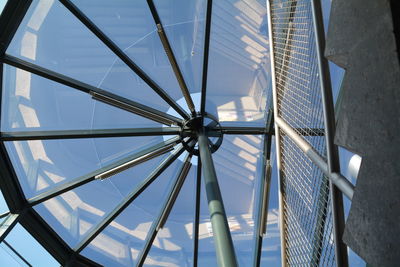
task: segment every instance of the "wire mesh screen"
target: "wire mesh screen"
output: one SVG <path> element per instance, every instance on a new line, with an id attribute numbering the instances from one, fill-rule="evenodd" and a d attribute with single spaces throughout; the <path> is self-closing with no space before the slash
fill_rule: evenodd
<path id="1" fill-rule="evenodd" d="M 311 0 L 270 0 L 272 40 L 274 55 L 278 116 L 285 121 L 315 149 L 322 157 L 326 159 L 326 152 L 324 132 L 324 122 L 322 101 L 312 15 Z M 286 247 L 286 264 L 290 266 L 335 266 L 335 253 L 332 235 L 332 223 L 329 184 L 328 180 L 319 169 L 296 145 L 290 138 L 280 131 L 281 170 L 280 174 L 283 205 L 283 214 L 284 226 L 282 237 L 285 241 Z"/>

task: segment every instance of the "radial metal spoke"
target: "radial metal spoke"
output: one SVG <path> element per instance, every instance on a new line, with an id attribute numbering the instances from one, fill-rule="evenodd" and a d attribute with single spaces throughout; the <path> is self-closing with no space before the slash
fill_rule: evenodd
<path id="1" fill-rule="evenodd" d="M 146 155 L 150 154 L 161 149 L 177 144 L 180 138 L 176 137 L 146 149 L 124 158 L 116 162 L 94 171 L 69 182 L 56 187 L 48 191 L 38 195 L 28 200 L 30 206 L 36 205 L 54 197 L 95 180 L 97 176 L 101 175 L 109 171 L 119 167 L 125 164 L 141 158 Z"/>
<path id="2" fill-rule="evenodd" d="M 3 141 L 45 140 L 56 139 L 68 139 L 91 138 L 125 137 L 140 136 L 179 135 L 180 131 L 180 127 L 163 127 L 159 128 L 139 128 L 105 129 L 83 130 L 65 130 L 43 131 L 30 131 L 8 132 L 1 132 L 0 140 Z"/>
<path id="3" fill-rule="evenodd" d="M 146 258 L 156 236 L 159 231 L 163 227 L 176 200 L 182 187 L 184 182 L 191 167 L 191 163 L 190 163 L 192 155 L 190 153 L 186 158 L 184 164 L 181 169 L 179 174 L 176 178 L 172 187 L 169 193 L 167 200 L 164 204 L 158 217 L 152 224 L 151 229 L 150 229 L 146 238 L 145 245 L 138 257 L 138 260 L 136 266 L 143 266 L 145 262 Z"/>
<path id="4" fill-rule="evenodd" d="M 227 127 L 222 126 L 221 129 L 223 134 L 234 135 L 242 135 L 240 134 L 249 135 L 259 135 L 266 134 L 267 132 L 265 127 Z"/>
<path id="5" fill-rule="evenodd" d="M 154 121 L 168 125 L 181 125 L 183 120 L 165 113 L 142 104 L 106 91 L 55 72 L 15 57 L 9 55 L 5 55 L 2 61 L 7 64 L 35 74 L 45 78 L 62 84 L 92 95 L 95 99 L 116 107 L 120 108 Z"/>
<path id="6" fill-rule="evenodd" d="M 238 266 L 229 227 L 225 210 L 217 178 L 213 161 L 209 147 L 208 139 L 201 131 L 198 136 L 198 144 L 202 166 L 205 187 L 207 196 L 208 204 L 215 243 L 215 247 L 219 266 L 228 266 L 233 267 Z"/>
<path id="7" fill-rule="evenodd" d="M 200 112 L 203 117 L 205 115 L 206 95 L 207 80 L 208 74 L 208 68 L 209 52 L 210 38 L 211 26 L 212 4 L 212 0 L 208 0 L 207 3 L 206 23 L 205 28 L 204 52 L 203 65 L 202 81 L 201 98 Z"/>
<path id="8" fill-rule="evenodd" d="M 143 80 L 165 101 L 177 112 L 185 119 L 189 119 L 190 117 L 184 109 L 176 103 L 176 101 L 171 97 L 153 80 L 138 66 L 134 63 L 126 53 L 122 50 L 104 33 L 82 12 L 69 0 L 60 0 L 61 3 L 72 13 L 94 34 L 112 51 L 133 71 Z"/>
<path id="9" fill-rule="evenodd" d="M 152 0 L 147 0 L 147 2 L 154 20 L 157 27 L 157 31 L 160 39 L 173 70 L 180 87 L 183 95 L 186 101 L 188 107 L 192 114 L 196 114 L 195 107 L 188 88 L 186 84 L 183 76 L 174 54 L 167 36 L 164 30 L 161 20 L 159 16 L 156 8 Z"/>
<path id="10" fill-rule="evenodd" d="M 184 150 L 182 146 L 173 152 L 168 158 L 164 159 L 162 163 L 137 187 L 128 195 L 124 199 L 114 210 L 110 213 L 93 229 L 89 232 L 86 236 L 78 245 L 74 250 L 78 253 L 84 249 L 98 234 L 102 231 L 126 208 L 160 175 L 166 169 L 170 166 L 170 164 L 182 154 Z"/>
<path id="11" fill-rule="evenodd" d="M 200 207 L 201 187 L 201 162 L 200 157 L 198 157 L 197 172 L 196 186 L 195 207 L 195 217 L 193 229 L 193 236 L 194 236 L 193 240 L 194 244 L 193 259 L 193 267 L 197 267 L 198 261 L 198 244 L 199 234 L 200 214 Z"/>

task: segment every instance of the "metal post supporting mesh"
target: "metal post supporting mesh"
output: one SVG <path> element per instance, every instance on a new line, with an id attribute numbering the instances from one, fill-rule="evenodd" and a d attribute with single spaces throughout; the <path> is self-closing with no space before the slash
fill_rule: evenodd
<path id="1" fill-rule="evenodd" d="M 320 134 L 324 127 L 324 119 L 314 30 L 311 4 L 311 0 L 270 0 L 272 42 L 274 55 L 277 116 L 284 120 L 316 150 L 326 160 L 326 150 L 325 137 Z M 284 132 L 279 130 L 281 168 L 280 172 L 283 218 L 282 236 L 285 244 L 284 259 L 289 266 L 335 266 L 335 249 L 332 235 L 333 227 L 328 177 L 324 176 L 320 169 L 310 160 Z"/>

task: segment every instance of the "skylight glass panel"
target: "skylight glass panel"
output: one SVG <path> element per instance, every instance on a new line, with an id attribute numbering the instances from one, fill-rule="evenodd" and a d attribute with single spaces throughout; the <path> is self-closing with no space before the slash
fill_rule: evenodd
<path id="1" fill-rule="evenodd" d="M 179 99 L 182 95 L 176 78 L 166 55 L 164 49 L 157 32 L 157 28 L 147 3 L 145 0 L 126 1 L 122 0 L 112 1 L 105 0 L 95 1 L 79 1 L 75 0 L 71 1 L 110 38 L 114 42 L 115 42 L 122 51 L 153 80 L 174 99 Z"/>
<path id="2" fill-rule="evenodd" d="M 254 1 L 213 1 L 208 77 L 207 86 L 207 97 L 206 108 L 207 112 L 216 116 L 223 125 L 246 125 L 265 126 L 265 122 L 267 106 L 267 101 L 272 101 L 267 93 L 270 89 L 270 76 L 267 21 L 266 6 Z"/>
<path id="3" fill-rule="evenodd" d="M 162 141 L 162 137 L 151 137 L 104 138 L 96 140 L 92 139 L 50 140 L 36 140 L 7 142 L 6 146 L 25 195 L 28 199 L 61 186 L 64 184 L 84 177 L 88 179 L 99 173 L 99 169 L 112 165 L 120 160 L 124 161 L 129 159 L 135 153 L 148 148 Z"/>
<path id="4" fill-rule="evenodd" d="M 200 0 L 190 1 L 182 0 L 155 0 L 154 4 L 159 14 L 164 29 L 172 47 L 173 51 L 188 87 L 192 93 L 201 91 L 202 73 L 204 50 L 204 36 L 205 26 L 206 0 Z"/>
<path id="5" fill-rule="evenodd" d="M 150 229 L 152 224 L 161 210 L 162 203 L 166 200 L 166 197 L 174 179 L 178 173 L 182 163 L 179 159 L 173 163 L 145 190 L 115 219 L 82 251 L 82 254 L 106 266 L 131 266 L 135 264 L 140 253 L 143 248 Z"/>
<path id="6" fill-rule="evenodd" d="M 2 131 L 26 131 L 49 130 L 74 130 L 78 129 L 89 130 L 94 129 L 156 127 L 161 127 L 160 123 L 145 118 L 127 111 L 96 101 L 89 95 L 67 86 L 54 82 L 18 68 L 7 65 L 5 64 L 3 77 L 2 116 L 1 125 Z"/>
<path id="7" fill-rule="evenodd" d="M 49 0 L 35 0 L 31 5 L 14 38 L 7 50 L 7 54 L 40 66 L 77 80 L 122 96 L 162 110 L 167 109 L 166 103 L 142 80 L 124 63 L 97 37 L 88 29 L 67 9 L 59 1 Z"/>

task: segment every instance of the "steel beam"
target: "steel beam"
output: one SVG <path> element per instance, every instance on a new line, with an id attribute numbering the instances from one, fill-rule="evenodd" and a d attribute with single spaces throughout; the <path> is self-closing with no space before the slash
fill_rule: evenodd
<path id="1" fill-rule="evenodd" d="M 111 212 L 94 228 L 87 234 L 83 240 L 79 243 L 75 249 L 76 254 L 80 252 L 102 231 L 120 214 L 122 213 L 124 209 L 128 207 L 152 182 L 166 169 L 170 166 L 170 164 L 182 154 L 184 150 L 182 146 L 175 150 L 168 158 L 164 159 L 162 163 L 153 171 L 151 173 L 144 181 L 125 197 L 123 201 Z"/>
<path id="2" fill-rule="evenodd" d="M 206 98 L 206 91 L 207 85 L 208 71 L 209 51 L 210 41 L 211 27 L 212 9 L 213 3 L 212 5 L 212 0 L 208 0 L 207 3 L 206 19 L 205 26 L 204 51 L 203 60 L 202 85 L 201 90 L 201 96 L 200 113 L 203 118 L 205 114 Z"/>
<path id="3" fill-rule="evenodd" d="M 188 88 L 185 81 L 171 46 L 167 36 L 164 30 L 163 25 L 153 1 L 151 0 L 147 0 L 148 5 L 156 25 L 158 34 L 167 56 L 171 65 L 177 80 L 188 107 L 192 114 L 195 115 L 196 113 L 195 107 Z"/>
<path id="4" fill-rule="evenodd" d="M 30 131 L 8 132 L 1 132 L 0 139 L 2 141 L 14 141 L 37 140 L 64 139 L 94 138 L 124 137 L 143 136 L 175 135 L 179 135 L 180 131 L 180 127 L 162 127 L 160 128 L 132 128 L 110 129 L 70 130 Z"/>
<path id="5" fill-rule="evenodd" d="M 209 142 L 207 137 L 202 131 L 198 135 L 198 145 L 202 164 L 202 168 L 210 215 L 215 243 L 215 247 L 219 266 L 224 267 L 233 267 L 238 266 L 231 236 L 230 231 L 218 182 L 213 161 L 209 147 Z"/>
<path id="6" fill-rule="evenodd" d="M 340 169 L 338 149 L 334 143 L 335 125 L 335 116 L 328 60 L 324 57 L 325 45 L 325 35 L 323 22 L 321 5 L 320 1 L 312 0 L 311 5 L 316 45 L 316 50 L 321 90 L 322 101 L 324 114 L 325 130 L 325 134 L 327 154 L 328 172 L 331 173 L 340 173 Z M 343 200 L 342 193 L 330 181 L 330 189 L 332 210 L 333 228 L 333 232 L 335 248 L 335 252 L 336 266 L 345 267 L 349 265 L 348 260 L 347 246 L 343 242 L 342 238 L 344 231 L 345 222 Z"/>
<path id="7" fill-rule="evenodd" d="M 134 63 L 132 59 L 121 49 L 104 33 L 82 12 L 69 0 L 60 0 L 61 3 L 95 35 L 113 52 L 134 72 L 151 88 L 166 102 L 177 112 L 185 119 L 189 119 L 190 117 L 182 107 L 177 104 L 175 100 L 171 97 L 153 80 L 138 66 Z"/>
<path id="8" fill-rule="evenodd" d="M 160 149 L 164 147 L 169 146 L 173 144 L 177 144 L 179 142 L 179 138 L 173 138 L 166 141 L 155 145 L 149 148 L 143 150 L 132 155 L 126 157 L 113 163 L 107 165 L 99 169 L 66 183 L 56 187 L 50 190 L 36 196 L 28 200 L 29 205 L 32 206 L 36 205 L 54 197 L 95 180 L 97 175 L 100 175 L 108 171 L 118 167 L 126 163 L 144 156 L 145 155 L 151 153 Z"/>
<path id="9" fill-rule="evenodd" d="M 181 125 L 183 120 L 165 113 L 134 101 L 120 96 L 74 79 L 26 61 L 6 54 L 2 59 L 2 62 L 48 79 L 89 94 L 101 101 L 144 117 L 151 120 L 168 125 Z"/>
<path id="10" fill-rule="evenodd" d="M 138 257 L 136 265 L 138 267 L 140 267 L 144 265 L 146 258 L 150 250 L 154 240 L 156 237 L 159 230 L 163 227 L 176 200 L 189 171 L 192 163 L 190 163 L 192 155 L 190 153 L 186 158 L 184 163 L 170 190 L 169 194 L 166 201 L 162 207 L 160 213 L 155 221 L 153 221 L 152 225 L 148 233 L 145 241 L 145 245 Z"/>

